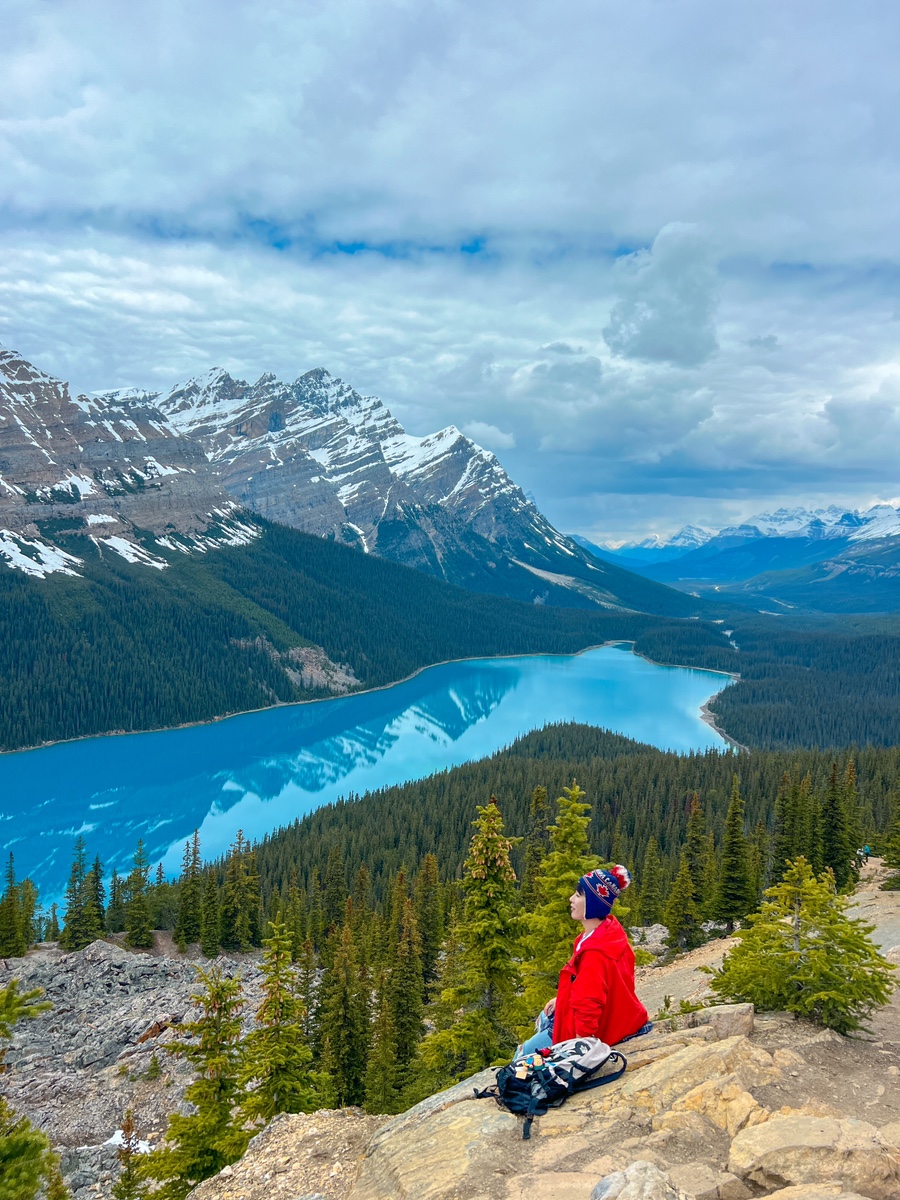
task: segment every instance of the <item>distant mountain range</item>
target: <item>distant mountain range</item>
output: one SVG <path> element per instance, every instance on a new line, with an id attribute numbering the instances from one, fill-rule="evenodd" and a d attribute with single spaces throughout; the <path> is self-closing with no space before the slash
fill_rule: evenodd
<path id="1" fill-rule="evenodd" d="M 164 571 L 172 555 L 203 553 L 218 546 L 245 544 L 259 536 L 258 516 L 387 558 L 472 590 L 558 606 L 640 610 L 675 616 L 692 616 L 703 609 L 694 601 L 616 564 L 602 562 L 551 525 L 492 455 L 451 426 L 423 438 L 409 435 L 378 398 L 366 397 L 320 368 L 285 384 L 269 373 L 250 385 L 218 368 L 162 393 L 135 389 L 73 397 L 67 386 L 12 351 L 0 351 L 0 564 L 39 578 L 56 573 L 80 574 L 78 546 Z"/>
<path id="2" fill-rule="evenodd" d="M 595 545 L 579 537 L 578 543 L 604 561 L 625 565 L 644 576 L 701 596 L 706 595 L 777 612 L 792 609 L 828 612 L 874 612 L 900 610 L 900 510 L 886 503 L 861 511 L 832 506 L 822 509 L 786 508 L 752 517 L 743 523 L 714 531 L 690 524 L 668 540 L 653 536 L 638 542 Z"/>

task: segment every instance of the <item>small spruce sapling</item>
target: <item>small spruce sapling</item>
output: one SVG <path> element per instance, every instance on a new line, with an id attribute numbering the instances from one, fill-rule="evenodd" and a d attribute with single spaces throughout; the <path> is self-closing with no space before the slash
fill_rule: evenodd
<path id="1" fill-rule="evenodd" d="M 845 914 L 850 900 L 837 893 L 833 876 L 829 870 L 816 878 L 808 862 L 802 857 L 789 864 L 782 881 L 767 890 L 759 912 L 749 917 L 749 928 L 739 932 L 740 944 L 725 957 L 721 970 L 713 975 L 711 988 L 728 1000 L 751 1002 L 761 1009 L 783 1009 L 846 1034 L 864 1027 L 863 1023 L 875 1009 L 889 1002 L 894 985 L 893 966 L 882 957 L 869 936 L 875 927 Z"/>

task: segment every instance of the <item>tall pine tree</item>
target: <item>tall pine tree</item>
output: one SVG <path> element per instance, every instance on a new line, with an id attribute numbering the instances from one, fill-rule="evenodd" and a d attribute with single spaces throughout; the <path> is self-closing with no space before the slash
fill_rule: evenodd
<path id="1" fill-rule="evenodd" d="M 203 883 L 199 831 L 195 830 L 191 840 L 185 842 L 178 896 L 178 907 L 174 933 L 175 942 L 183 954 L 187 946 L 201 941 L 202 927 Z"/>
<path id="2" fill-rule="evenodd" d="M 724 829 L 719 884 L 714 908 L 715 918 L 725 922 L 728 933 L 732 932 L 736 923 L 742 920 L 755 908 L 756 902 L 747 843 L 744 831 L 744 807 L 737 775 L 733 779 L 732 792 Z"/>
<path id="3" fill-rule="evenodd" d="M 59 940 L 61 948 L 70 952 L 82 949 L 98 938 L 102 936 L 102 926 L 97 925 L 96 914 L 87 885 L 86 847 L 83 839 L 80 835 L 76 840 L 73 856 L 73 861 L 65 897 L 66 909 L 64 923 Z"/>
<path id="4" fill-rule="evenodd" d="M 441 1004 L 456 1015 L 450 1028 L 436 1029 L 422 1042 L 422 1059 L 434 1078 L 447 1079 L 477 1071 L 511 1051 L 515 1040 L 513 1030 L 517 1015 L 515 1002 L 520 980 L 517 910 L 514 873 L 510 860 L 511 840 L 505 834 L 502 816 L 493 796 L 489 804 L 479 808 L 464 875 L 465 907 L 459 931 L 461 973 L 451 994 L 446 990 L 441 993 Z"/>
<path id="5" fill-rule="evenodd" d="M 661 868 L 656 838 L 651 836 L 648 842 L 640 878 L 640 912 L 642 924 L 649 926 L 661 922 L 663 913 L 663 902 Z"/>
<path id="6" fill-rule="evenodd" d="M 541 867 L 549 845 L 549 807 L 546 787 L 539 785 L 533 789 L 530 807 L 529 827 L 524 850 L 524 867 L 520 895 L 520 901 L 525 911 L 532 911 L 539 900 L 537 883 Z"/>
<path id="7" fill-rule="evenodd" d="M 845 891 L 854 881 L 853 863 L 855 847 L 851 845 L 848 828 L 847 815 L 841 776 L 838 764 L 833 762 L 821 804 L 821 839 L 823 868 L 831 868 L 839 891 Z"/>
<path id="8" fill-rule="evenodd" d="M 433 853 L 427 853 L 416 879 L 414 887 L 416 920 L 421 941 L 421 958 L 423 979 L 426 987 L 434 981 L 442 936 L 442 920 L 440 890 L 437 859 Z"/>
<path id="9" fill-rule="evenodd" d="M 133 862 L 133 867 L 126 881 L 125 921 L 126 944 L 134 948 L 149 948 L 153 946 L 153 932 L 150 903 L 148 892 L 149 868 L 142 840 L 139 840 Z"/>
<path id="10" fill-rule="evenodd" d="M 323 977 L 319 1033 L 322 1049 L 322 1068 L 328 1077 L 327 1084 L 323 1085 L 328 1105 L 334 1107 L 363 1104 L 365 1098 L 367 1061 L 369 1045 L 369 985 L 354 942 L 351 926 L 346 922 L 341 933 L 332 935 L 336 942 L 332 956 L 332 964 Z"/>
<path id="11" fill-rule="evenodd" d="M 192 1040 L 169 1044 L 169 1052 L 185 1058 L 195 1069 L 197 1076 L 187 1088 L 184 1099 L 194 1110 L 188 1115 L 177 1113 L 170 1115 L 165 1144 L 144 1156 L 139 1168 L 142 1178 L 155 1180 L 159 1186 L 152 1191 L 156 1200 L 182 1200 L 198 1183 L 240 1158 L 250 1136 L 235 1120 L 234 1111 L 242 1097 L 239 1083 L 242 997 L 239 979 L 227 977 L 214 968 L 208 972 L 197 969 L 202 989 L 192 997 L 199 1010 L 197 1018 L 182 1027 Z"/>
<path id="12" fill-rule="evenodd" d="M 308 1068 L 312 1058 L 303 1025 L 305 1007 L 291 963 L 290 935 L 279 913 L 264 943 L 262 994 L 263 998 L 256 1014 L 256 1027 L 244 1038 L 240 1082 L 248 1090 L 241 1107 L 241 1115 L 250 1123 L 267 1122 L 280 1113 L 310 1112 L 317 1108 L 319 1098 Z"/>

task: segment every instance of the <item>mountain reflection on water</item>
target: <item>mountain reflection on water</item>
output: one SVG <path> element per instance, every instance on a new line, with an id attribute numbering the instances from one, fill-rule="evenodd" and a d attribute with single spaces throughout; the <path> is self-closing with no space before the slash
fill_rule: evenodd
<path id="1" fill-rule="evenodd" d="M 240 827 L 253 839 L 339 797 L 406 781 L 490 754 L 526 732 L 550 722 L 572 720 L 603 726 L 669 749 L 686 750 L 723 745 L 722 739 L 699 718 L 699 707 L 729 680 L 711 672 L 654 666 L 617 645 L 574 656 L 540 656 L 443 664 L 391 688 L 318 703 L 287 706 L 198 726 L 156 733 L 96 738 L 0 756 L 0 846 L 15 855 L 17 876 L 31 875 L 45 900 L 62 894 L 69 871 L 74 838 L 82 833 L 91 858 L 98 853 L 107 870 L 127 871 L 138 838 L 143 838 L 151 864 L 162 860 L 168 872 L 177 872 L 182 843 L 199 827 L 204 858 L 222 854 Z"/>

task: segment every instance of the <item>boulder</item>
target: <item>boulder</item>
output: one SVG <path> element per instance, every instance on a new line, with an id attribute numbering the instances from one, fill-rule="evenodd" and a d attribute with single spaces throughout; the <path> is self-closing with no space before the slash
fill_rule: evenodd
<path id="1" fill-rule="evenodd" d="M 754 1006 L 750 1003 L 711 1005 L 690 1013 L 683 1014 L 679 1013 L 654 1023 L 656 1029 L 680 1030 L 706 1026 L 712 1027 L 716 1037 L 721 1039 L 739 1035 L 749 1036 L 754 1030 Z"/>
<path id="2" fill-rule="evenodd" d="M 426 1120 L 411 1119 L 416 1109 L 384 1126 L 369 1142 L 356 1179 L 348 1194 L 349 1200 L 433 1200 L 454 1195 L 464 1181 L 485 1180 L 498 1173 L 523 1168 L 519 1120 L 494 1105 L 472 1099 L 431 1111 Z"/>
<path id="3" fill-rule="evenodd" d="M 900 1193 L 900 1156 L 871 1124 L 856 1120 L 800 1116 L 769 1120 L 764 1124 L 746 1128 L 738 1133 L 731 1145 L 728 1168 L 736 1175 L 769 1190 L 793 1185 L 834 1183 L 874 1200 L 895 1200 Z"/>
<path id="4" fill-rule="evenodd" d="M 900 1121 L 895 1121 L 881 1127 L 879 1131 L 883 1139 L 888 1142 L 891 1146 L 900 1148 Z"/>
<path id="5" fill-rule="evenodd" d="M 706 1081 L 691 1090 L 672 1105 L 672 1115 L 681 1111 L 697 1113 L 708 1119 L 721 1130 L 733 1138 L 744 1126 L 761 1124 L 769 1119 L 769 1114 L 742 1085 L 737 1075 L 732 1074 Z"/>
<path id="6" fill-rule="evenodd" d="M 719 1172 L 706 1163 L 700 1162 L 693 1162 L 669 1168 L 668 1174 L 670 1181 L 690 1200 L 719 1200 L 718 1178 Z"/>
<path id="7" fill-rule="evenodd" d="M 744 1087 L 758 1086 L 778 1081 L 781 1076 L 771 1055 L 755 1045 L 746 1036 L 734 1036 L 711 1044 L 704 1043 L 689 1045 L 660 1061 L 652 1063 L 633 1075 L 626 1074 L 622 1081 L 597 1092 L 595 1100 L 588 1100 L 595 1111 L 609 1112 L 620 1104 L 651 1116 L 671 1108 L 674 1102 L 708 1080 L 733 1074 Z"/>
<path id="8" fill-rule="evenodd" d="M 590 1194 L 590 1200 L 682 1200 L 668 1176 L 652 1163 L 644 1160 L 637 1160 L 625 1170 L 613 1173 L 600 1181 Z"/>

